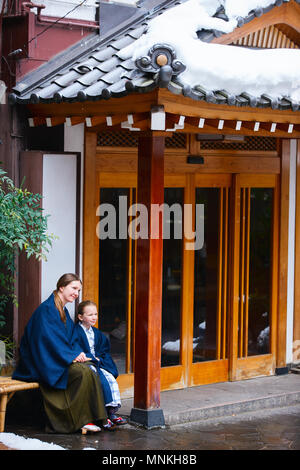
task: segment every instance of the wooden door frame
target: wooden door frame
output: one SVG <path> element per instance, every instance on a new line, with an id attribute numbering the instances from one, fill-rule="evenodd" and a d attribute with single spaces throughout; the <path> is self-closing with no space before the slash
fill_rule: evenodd
<path id="1" fill-rule="evenodd" d="M 280 208 L 280 213 L 277 227 L 280 244 L 277 269 L 278 279 L 277 293 L 278 305 L 278 315 L 273 321 L 273 330 L 276 329 L 277 338 L 272 337 L 271 344 L 272 352 L 276 347 L 276 367 L 286 366 L 285 361 L 286 346 L 284 338 L 286 329 L 286 309 L 284 302 L 287 286 L 286 282 L 287 278 L 287 223 L 289 159 L 289 139 L 282 141 L 282 151 L 279 144 L 279 153 L 273 152 L 243 152 L 232 151 L 232 158 L 227 151 L 203 151 L 207 158 L 208 165 L 195 166 L 186 164 L 186 156 L 191 148 L 181 152 L 172 159 L 171 152 L 166 155 L 166 176 L 174 183 L 184 176 L 186 180 L 185 202 L 192 200 L 192 196 L 195 178 L 209 178 L 209 173 L 213 176 L 220 172 L 220 162 L 226 161 L 226 170 L 233 180 L 231 194 L 234 194 L 234 187 L 237 176 L 236 172 L 250 173 L 264 155 L 264 168 L 258 167 L 258 174 L 270 173 L 276 175 L 279 183 L 276 187 L 274 196 Z M 85 175 L 84 196 L 84 238 L 83 247 L 88 246 L 89 250 L 84 250 L 83 265 L 83 294 L 85 298 L 92 298 L 98 303 L 98 291 L 92 283 L 93 279 L 98 278 L 98 257 L 93 253 L 98 253 L 99 246 L 94 246 L 95 252 L 90 248 L 96 243 L 90 239 L 94 234 L 97 219 L 95 215 L 97 203 L 95 197 L 98 183 L 96 175 L 97 171 L 101 172 L 102 182 L 116 176 L 113 167 L 110 151 L 106 152 L 104 148 L 99 152 L 96 132 L 85 132 Z M 189 314 L 192 303 L 191 296 L 182 296 L 182 318 L 181 331 L 185 328 L 188 336 L 182 335 L 183 344 L 181 355 L 181 364 L 191 363 L 192 352 L 184 347 L 188 337 L 192 338 L 192 322 Z M 162 390 L 170 388 L 179 388 L 197 384 L 189 378 L 186 368 L 181 366 L 174 366 L 172 373 L 168 378 L 162 369 L 161 378 Z M 136 184 L 136 149 L 126 149 L 124 156 L 124 165 L 117 171 L 123 171 L 128 167 L 128 172 L 123 173 L 123 182 L 131 180 Z M 194 253 L 190 250 L 184 259 L 184 270 L 190 274 L 184 276 L 182 290 L 188 292 L 192 291 L 194 283 L 192 266 Z M 229 380 L 238 380 L 237 357 L 229 351 L 228 360 Z M 120 383 L 124 382 L 124 397 L 133 396 L 133 374 L 129 374 L 120 377 Z M 232 206 L 233 216 L 231 214 L 231 248 L 236 243 L 235 224 L 232 217 L 236 217 L 239 202 L 236 198 L 236 204 Z M 210 383 L 209 361 L 205 363 L 207 370 L 201 383 Z M 234 284 L 231 289 L 233 293 L 230 306 L 234 305 L 235 293 L 234 275 L 232 271 L 229 281 Z M 235 333 L 232 329 L 231 336 L 229 340 L 235 350 Z M 236 322 L 234 309 L 230 310 L 230 322 Z M 109 154 L 110 160 L 107 174 L 103 171 Z M 120 163 L 120 150 L 117 154 Z M 203 152 L 198 148 L 196 153 Z M 169 383 L 177 376 L 174 382 Z"/>
<path id="2" fill-rule="evenodd" d="M 278 271 L 279 261 L 278 257 L 279 245 L 279 179 L 277 175 L 273 174 L 262 175 L 238 174 L 234 176 L 232 196 L 231 245 L 232 260 L 231 277 L 231 313 L 230 340 L 229 379 L 232 381 L 246 379 L 263 375 L 274 375 L 277 355 L 276 346 L 278 308 Z M 272 245 L 272 281 L 271 296 L 272 302 L 271 307 L 270 329 L 271 333 L 270 338 L 270 353 L 265 354 L 238 358 L 238 329 L 239 289 L 240 233 L 240 190 L 245 187 L 270 187 L 274 188 L 273 202 Z"/>
<path id="3" fill-rule="evenodd" d="M 194 386 L 218 382 L 228 381 L 229 366 L 229 362 L 228 358 L 223 358 L 195 363 L 193 361 L 193 352 L 192 348 L 193 338 L 193 326 L 194 304 L 194 296 L 190 294 L 190 313 L 189 336 L 188 340 L 190 345 L 189 349 L 188 386 Z M 193 204 L 195 204 L 195 192 L 197 187 L 214 188 L 231 188 L 233 175 L 229 173 L 219 173 L 206 174 L 199 173 L 194 176 L 193 186 L 191 190 L 193 194 Z M 189 275 L 190 275 L 192 288 L 193 289 L 189 291 L 194 293 L 194 250 L 190 256 L 193 260 Z"/>

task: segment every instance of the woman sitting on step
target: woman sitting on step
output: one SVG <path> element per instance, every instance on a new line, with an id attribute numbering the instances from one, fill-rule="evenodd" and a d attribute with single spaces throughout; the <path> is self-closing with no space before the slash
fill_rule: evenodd
<path id="1" fill-rule="evenodd" d="M 82 429 L 83 434 L 89 431 L 96 432 L 101 430 L 97 422 L 111 426 L 108 422 L 101 385 L 98 377 L 89 366 L 91 362 L 79 346 L 74 324 L 65 305 L 77 299 L 82 286 L 80 279 L 77 275 L 68 273 L 63 275 L 58 281 L 56 290 L 35 310 L 26 327 L 21 341 L 19 355 L 20 359 L 12 379 L 34 382 L 39 382 L 45 410 L 48 420 L 47 428 L 48 432 L 67 433 L 72 433 Z"/>

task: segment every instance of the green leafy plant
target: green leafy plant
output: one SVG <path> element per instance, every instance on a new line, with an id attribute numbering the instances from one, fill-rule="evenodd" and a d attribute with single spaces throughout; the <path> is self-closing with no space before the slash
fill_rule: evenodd
<path id="1" fill-rule="evenodd" d="M 16 256 L 21 252 L 26 253 L 27 258 L 34 256 L 37 260 L 45 259 L 54 238 L 53 234 L 47 234 L 47 220 L 48 216 L 45 216 L 41 207 L 41 195 L 32 193 L 26 189 L 16 187 L 4 170 L 0 168 L 0 264 L 1 268 L 0 277 L 0 329 L 5 325 L 4 311 L 10 301 L 17 306 L 17 298 L 15 294 L 15 277 L 16 271 L 15 264 Z"/>

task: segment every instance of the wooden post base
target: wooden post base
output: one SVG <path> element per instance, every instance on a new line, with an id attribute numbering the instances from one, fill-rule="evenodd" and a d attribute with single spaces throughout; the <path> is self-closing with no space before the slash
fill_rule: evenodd
<path id="1" fill-rule="evenodd" d="M 164 417 L 163 410 L 159 408 L 155 409 L 146 409 L 132 408 L 130 418 L 130 423 L 140 425 L 147 429 L 160 428 L 165 426 L 165 422 Z"/>

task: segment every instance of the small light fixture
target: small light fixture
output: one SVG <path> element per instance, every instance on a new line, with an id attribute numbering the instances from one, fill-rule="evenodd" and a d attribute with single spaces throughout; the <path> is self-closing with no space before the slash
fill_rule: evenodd
<path id="1" fill-rule="evenodd" d="M 194 155 L 189 155 L 187 158 L 187 163 L 190 164 L 204 164 L 204 158 L 202 156 Z"/>
<path id="2" fill-rule="evenodd" d="M 230 142 L 242 142 L 245 140 L 245 136 L 236 134 L 231 135 L 215 134 L 196 134 L 196 140 L 199 141 L 209 141 Z"/>
<path id="3" fill-rule="evenodd" d="M 220 141 L 224 140 L 224 135 L 220 134 L 196 134 L 196 140 L 199 141 Z"/>

